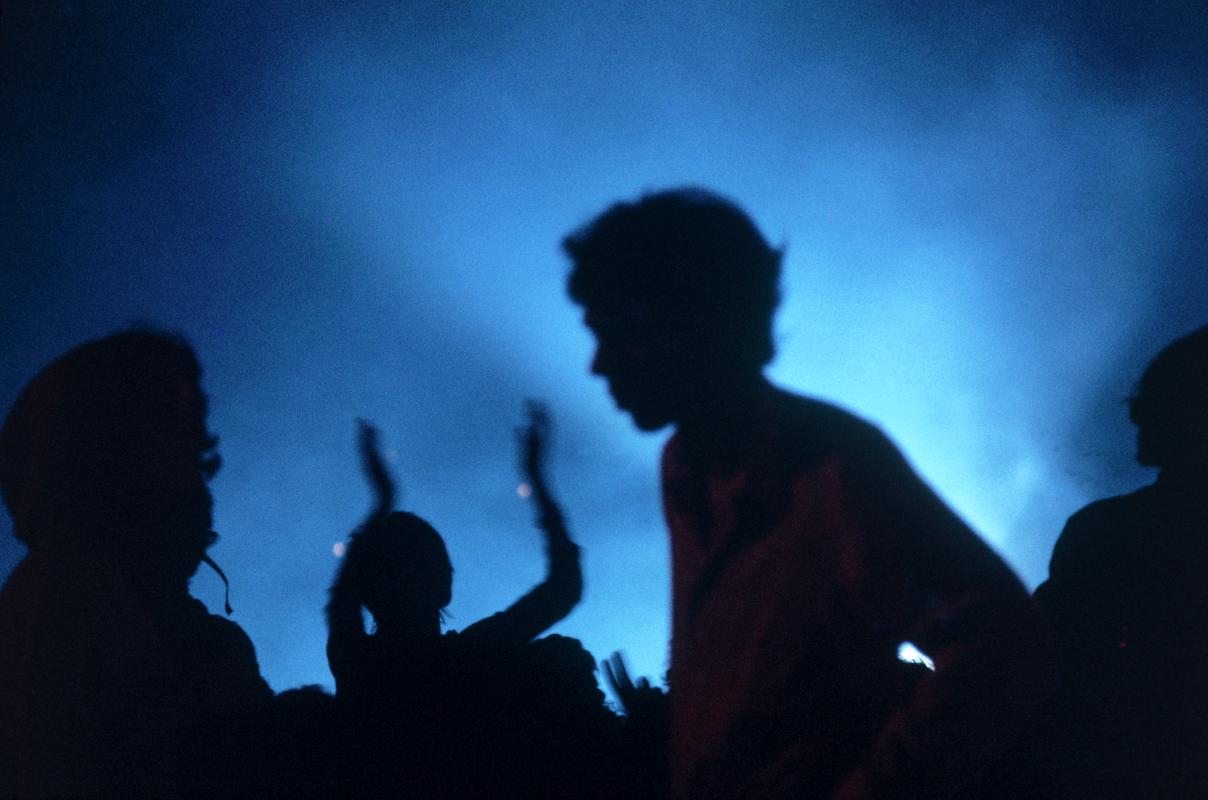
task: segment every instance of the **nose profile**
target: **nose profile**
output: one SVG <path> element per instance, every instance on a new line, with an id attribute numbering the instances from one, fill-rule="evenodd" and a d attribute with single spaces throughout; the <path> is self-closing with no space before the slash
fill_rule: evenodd
<path id="1" fill-rule="evenodd" d="M 600 345 L 596 346 L 589 368 L 591 374 L 602 377 L 604 375 L 603 368 L 604 359 L 603 354 L 604 348 Z"/>

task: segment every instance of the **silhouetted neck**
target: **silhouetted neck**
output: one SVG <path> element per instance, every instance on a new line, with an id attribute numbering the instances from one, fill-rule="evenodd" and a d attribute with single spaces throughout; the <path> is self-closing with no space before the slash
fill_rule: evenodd
<path id="1" fill-rule="evenodd" d="M 98 570 L 117 576 L 150 607 L 169 608 L 189 599 L 188 583 L 191 576 L 132 554 L 122 547 L 122 542 L 106 536 L 86 525 L 74 524 L 61 524 L 41 530 L 30 552 L 37 552 L 47 563 Z"/>
<path id="2" fill-rule="evenodd" d="M 1162 492 L 1195 499 L 1201 502 L 1208 502 L 1208 464 L 1197 458 L 1193 461 L 1171 464 L 1163 468 L 1158 476 L 1157 485 Z"/>
<path id="3" fill-rule="evenodd" d="M 395 644 L 401 643 L 420 644 L 438 641 L 441 634 L 441 623 L 439 614 L 416 615 L 402 620 L 392 620 L 386 625 L 378 625 L 375 634 L 379 639 Z"/>
<path id="4" fill-rule="evenodd" d="M 765 406 L 775 390 L 760 372 L 747 375 L 722 375 L 705 387 L 697 401 L 677 424 L 677 431 L 689 452 L 698 456 L 726 451 L 746 442 L 763 416 Z"/>

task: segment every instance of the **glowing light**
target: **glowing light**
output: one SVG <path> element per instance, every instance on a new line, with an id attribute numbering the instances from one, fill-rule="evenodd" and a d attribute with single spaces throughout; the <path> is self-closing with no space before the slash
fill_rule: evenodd
<path id="1" fill-rule="evenodd" d="M 532 487 L 527 483 L 522 483 L 517 486 L 516 493 L 522 499 L 526 499 L 532 495 Z"/>
<path id="2" fill-rule="evenodd" d="M 398 460 L 398 452 L 396 449 L 390 448 L 383 453 L 383 457 L 386 462 L 390 464 L 396 464 Z"/>
<path id="3" fill-rule="evenodd" d="M 346 551 L 346 546 L 344 542 L 335 542 L 332 547 L 332 552 L 335 557 L 339 558 L 344 556 Z"/>
<path id="4" fill-rule="evenodd" d="M 930 670 L 934 671 L 935 667 L 933 660 L 921 651 L 911 642 L 904 642 L 899 645 L 897 653 L 899 660 L 909 663 L 921 664 Z"/>

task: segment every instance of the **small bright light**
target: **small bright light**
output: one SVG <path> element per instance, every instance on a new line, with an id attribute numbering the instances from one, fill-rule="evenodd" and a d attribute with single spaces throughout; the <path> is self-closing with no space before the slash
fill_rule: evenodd
<path id="1" fill-rule="evenodd" d="M 346 546 L 344 542 L 335 542 L 332 547 L 332 553 L 336 558 L 343 557 L 346 551 Z"/>
<path id="2" fill-rule="evenodd" d="M 899 645 L 897 654 L 899 659 L 904 662 L 909 663 L 921 664 L 930 670 L 935 671 L 934 661 L 921 651 L 911 642 L 904 642 Z"/>
<path id="3" fill-rule="evenodd" d="M 532 495 L 532 487 L 527 483 L 520 483 L 516 490 L 517 495 L 522 499 L 526 499 Z"/>
<path id="4" fill-rule="evenodd" d="M 383 457 L 386 462 L 390 464 L 396 464 L 398 460 L 398 452 L 396 449 L 390 448 L 383 453 Z"/>

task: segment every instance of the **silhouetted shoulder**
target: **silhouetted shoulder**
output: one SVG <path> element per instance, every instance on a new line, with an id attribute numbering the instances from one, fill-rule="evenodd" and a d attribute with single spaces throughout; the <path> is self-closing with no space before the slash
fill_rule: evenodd
<path id="1" fill-rule="evenodd" d="M 899 448 L 878 426 L 840 408 L 815 400 L 787 395 L 784 402 L 789 403 L 800 428 L 790 434 L 808 442 L 810 436 L 816 444 L 799 448 L 803 454 L 813 451 L 819 465 L 830 463 L 836 471 L 846 507 L 860 520 L 871 541 L 876 540 L 889 570 L 911 575 L 910 580 L 932 585 L 942 592 L 958 593 L 967 589 L 978 594 L 990 591 L 1006 599 L 1013 606 L 1026 601 L 1026 593 L 1015 575 L 992 550 L 916 471 Z"/>
<path id="2" fill-rule="evenodd" d="M 797 454 L 799 468 L 809 468 L 809 462 L 830 457 L 842 462 L 845 472 L 851 479 L 899 482 L 914 475 L 899 450 L 878 426 L 840 407 L 824 401 L 780 391 L 774 402 L 784 445 Z"/>
<path id="3" fill-rule="evenodd" d="M 260 673 L 254 646 L 249 636 L 237 623 L 209 612 L 200 601 L 190 598 L 191 635 L 195 637 L 196 651 L 212 662 L 219 689 L 215 694 L 233 710 L 240 710 L 240 705 L 250 702 L 266 702 L 274 695 Z"/>
<path id="4" fill-rule="evenodd" d="M 1121 547 L 1126 547 L 1144 526 L 1144 519 L 1152 516 L 1154 503 L 1154 487 L 1145 487 L 1133 493 L 1099 500 L 1084 507 L 1069 518 L 1054 548 L 1050 564 L 1050 579 L 1061 576 L 1067 570 L 1075 569 L 1084 573 L 1095 572 L 1106 569 L 1119 560 Z"/>
<path id="5" fill-rule="evenodd" d="M 840 407 L 824 401 L 773 388 L 762 399 L 757 412 L 758 418 L 744 457 L 752 465 L 757 481 L 772 486 L 809 472 L 830 460 L 837 464 L 847 484 L 904 484 L 913 473 L 889 438 L 875 425 Z M 688 454 L 690 447 L 678 431 L 664 447 L 662 466 L 665 492 L 677 497 L 691 481 Z"/>
<path id="6" fill-rule="evenodd" d="M 891 447 L 888 439 L 877 426 L 849 411 L 831 403 L 813 398 L 781 392 L 782 401 L 792 409 L 792 417 L 822 437 L 835 449 L 854 451 Z"/>
<path id="7" fill-rule="evenodd" d="M 875 460 L 873 453 L 894 450 L 886 438 L 872 425 L 849 412 L 826 402 L 769 387 L 752 410 L 754 422 L 747 440 L 741 447 L 741 460 L 751 469 L 756 480 L 765 486 L 780 486 L 781 482 L 810 471 L 830 456 L 847 460 L 851 454 L 861 454 L 859 461 Z M 694 482 L 692 475 L 697 442 L 688 439 L 683 431 L 677 431 L 667 442 L 662 453 L 661 468 L 665 498 L 675 503 L 687 497 Z"/>
<path id="8" fill-rule="evenodd" d="M 1152 487 L 1145 487 L 1133 493 L 1098 500 L 1089 504 L 1073 514 L 1067 522 L 1067 529 L 1075 531 L 1087 530 L 1091 531 L 1116 526 L 1123 520 L 1135 516 L 1140 507 L 1151 503 Z"/>

